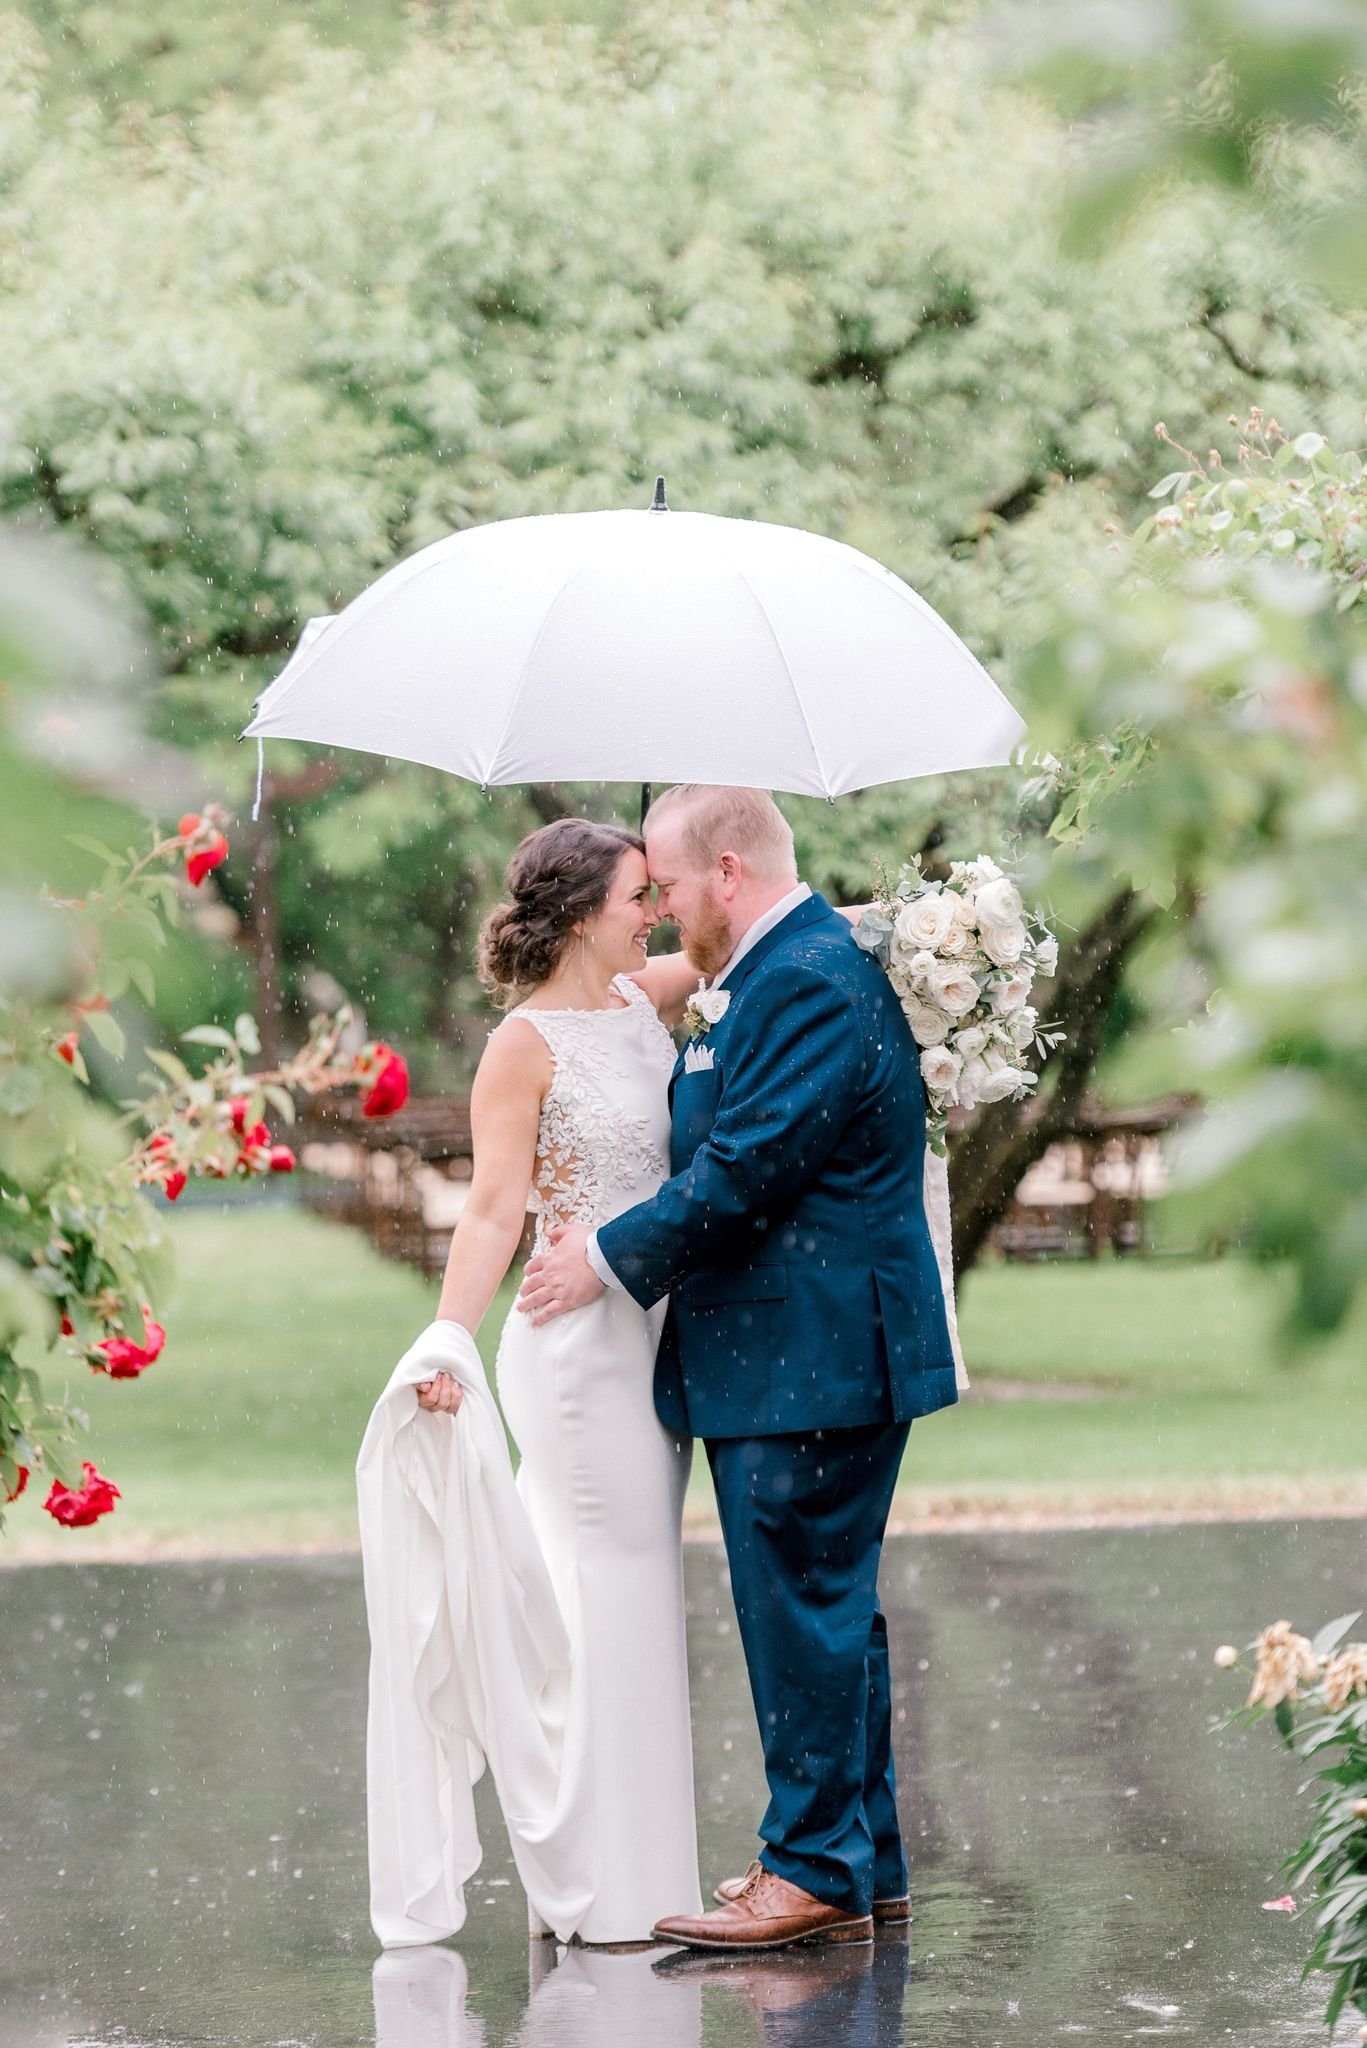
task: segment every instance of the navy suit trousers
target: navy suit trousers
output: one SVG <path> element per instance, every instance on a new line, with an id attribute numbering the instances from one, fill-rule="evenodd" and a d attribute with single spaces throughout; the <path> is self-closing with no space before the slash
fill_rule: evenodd
<path id="1" fill-rule="evenodd" d="M 824 1901 L 847 1911 L 867 1913 L 873 1898 L 901 1896 L 908 1885 L 896 1809 L 886 1622 L 878 1606 L 877 1579 L 883 1535 L 910 1425 L 894 1422 L 808 1433 L 706 1441 L 762 1745 L 771 1800 L 759 1830 L 765 1867 Z"/>

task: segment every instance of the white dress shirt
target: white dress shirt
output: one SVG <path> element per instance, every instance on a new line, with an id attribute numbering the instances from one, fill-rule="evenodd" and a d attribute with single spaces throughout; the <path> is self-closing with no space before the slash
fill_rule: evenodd
<path id="1" fill-rule="evenodd" d="M 714 988 L 722 986 L 729 974 L 757 942 L 811 896 L 812 892 L 807 883 L 801 883 L 788 892 L 750 925 L 734 948 L 724 967 L 709 985 Z M 585 1254 L 591 1269 L 606 1286 L 622 1291 L 627 1291 L 600 1250 L 596 1230 L 587 1240 Z"/>

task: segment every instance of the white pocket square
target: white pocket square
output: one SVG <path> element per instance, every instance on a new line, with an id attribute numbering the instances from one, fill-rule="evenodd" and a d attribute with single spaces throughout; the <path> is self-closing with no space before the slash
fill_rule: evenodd
<path id="1" fill-rule="evenodd" d="M 684 1073 L 690 1073 L 713 1070 L 714 1065 L 714 1054 L 712 1049 L 701 1043 L 690 1043 L 685 1051 L 684 1064 Z"/>

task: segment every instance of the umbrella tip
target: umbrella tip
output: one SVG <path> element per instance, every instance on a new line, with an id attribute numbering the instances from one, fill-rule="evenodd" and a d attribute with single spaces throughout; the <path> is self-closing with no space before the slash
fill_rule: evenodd
<path id="1" fill-rule="evenodd" d="M 665 488 L 665 479 L 663 475 L 658 475 L 655 482 L 655 489 L 653 502 L 650 509 L 654 511 L 663 511 L 668 510 Z"/>

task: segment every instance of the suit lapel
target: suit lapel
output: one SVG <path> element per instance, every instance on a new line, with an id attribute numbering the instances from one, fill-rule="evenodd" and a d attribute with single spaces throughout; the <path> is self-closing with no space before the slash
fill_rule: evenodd
<path id="1" fill-rule="evenodd" d="M 725 990 L 734 995 L 749 975 L 784 940 L 831 914 L 828 902 L 819 892 L 814 892 L 752 946 L 722 984 Z M 685 1056 L 690 1042 L 687 1038 L 678 1051 L 668 1085 L 668 1099 L 672 1110 L 675 1088 L 684 1071 Z"/>
<path id="2" fill-rule="evenodd" d="M 756 942 L 726 977 L 722 987 L 734 994 L 748 977 L 779 944 L 830 914 L 830 906 L 820 893 L 814 892 Z"/>

